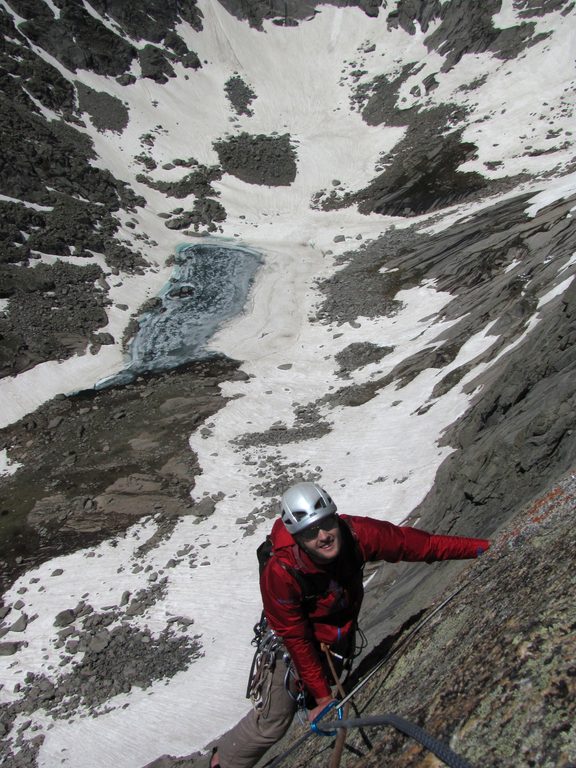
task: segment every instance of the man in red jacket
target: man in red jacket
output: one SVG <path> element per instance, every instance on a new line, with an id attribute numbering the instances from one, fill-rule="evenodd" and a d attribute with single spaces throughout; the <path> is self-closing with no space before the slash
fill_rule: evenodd
<path id="1" fill-rule="evenodd" d="M 257 705 L 233 729 L 223 736 L 210 761 L 211 768 L 251 768 L 287 731 L 295 712 L 298 691 L 306 695 L 309 719 L 313 720 L 333 699 L 332 688 L 334 681 L 322 649 L 328 649 L 335 659 L 346 659 L 354 653 L 354 632 L 363 597 L 362 568 L 367 561 L 427 561 L 474 558 L 489 548 L 489 540 L 428 534 L 416 528 L 398 526 L 371 518 L 336 514 L 336 505 L 327 492 L 316 483 L 304 482 L 290 487 L 282 496 L 280 518 L 274 524 L 271 534 L 272 553 L 262 572 L 260 584 L 267 628 L 264 638 L 267 656 L 260 658 L 257 668 Z"/>

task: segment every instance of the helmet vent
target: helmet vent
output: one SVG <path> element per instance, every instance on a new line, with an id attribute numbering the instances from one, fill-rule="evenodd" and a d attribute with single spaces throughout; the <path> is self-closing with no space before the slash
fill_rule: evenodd
<path id="1" fill-rule="evenodd" d="M 316 524 L 324 518 L 336 513 L 337 507 L 323 488 L 316 483 L 310 482 L 299 482 L 290 487 L 283 493 L 280 505 L 281 517 L 288 532 L 294 536 L 308 527 Z"/>

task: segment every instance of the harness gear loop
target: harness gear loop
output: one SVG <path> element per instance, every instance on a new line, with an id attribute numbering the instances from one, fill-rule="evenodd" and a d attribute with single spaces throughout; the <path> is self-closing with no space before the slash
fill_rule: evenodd
<path id="1" fill-rule="evenodd" d="M 285 651 L 282 641 L 268 625 L 263 613 L 260 620 L 254 627 L 254 637 L 251 642 L 256 648 L 250 671 L 246 695 L 252 702 L 255 709 L 260 711 L 269 704 L 272 681 L 272 673 L 279 658 L 283 656 L 288 665 L 289 657 Z"/>
<path id="2" fill-rule="evenodd" d="M 250 699 L 254 708 L 259 712 L 269 704 L 273 679 L 273 674 L 277 663 L 281 658 L 287 668 L 284 677 L 284 687 L 287 693 L 296 703 L 300 711 L 305 710 L 305 693 L 289 654 L 286 650 L 282 639 L 269 627 L 264 613 L 262 613 L 260 620 L 254 627 L 254 637 L 250 643 L 256 647 L 249 674 L 246 697 Z"/>

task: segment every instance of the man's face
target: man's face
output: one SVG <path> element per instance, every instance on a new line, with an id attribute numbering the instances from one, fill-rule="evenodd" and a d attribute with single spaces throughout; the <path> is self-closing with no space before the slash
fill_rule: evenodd
<path id="1" fill-rule="evenodd" d="M 342 539 L 337 515 L 333 514 L 325 518 L 318 523 L 306 529 L 301 533 L 296 535 L 296 540 L 299 545 L 311 558 L 319 563 L 327 563 L 333 561 L 340 553 Z"/>

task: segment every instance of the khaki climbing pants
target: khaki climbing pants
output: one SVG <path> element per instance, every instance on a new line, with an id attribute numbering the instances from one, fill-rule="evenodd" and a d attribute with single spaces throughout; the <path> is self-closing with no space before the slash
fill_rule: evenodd
<path id="1" fill-rule="evenodd" d="M 261 710 L 252 709 L 239 723 L 219 739 L 218 746 L 219 759 L 221 768 L 252 768 L 267 751 L 285 735 L 293 719 L 296 709 L 296 702 L 285 689 L 284 682 L 287 666 L 280 657 L 275 664 L 274 670 L 266 673 L 272 676 L 270 694 Z"/>

